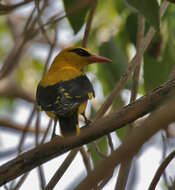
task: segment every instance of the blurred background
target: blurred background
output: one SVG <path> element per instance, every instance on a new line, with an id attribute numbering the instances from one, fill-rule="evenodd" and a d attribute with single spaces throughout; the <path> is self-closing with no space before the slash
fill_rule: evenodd
<path id="1" fill-rule="evenodd" d="M 92 119 L 97 111 L 103 103 L 105 99 L 111 92 L 119 81 L 136 52 L 137 46 L 138 16 L 141 12 L 145 19 L 145 34 L 152 25 L 157 31 L 142 59 L 138 81 L 138 87 L 137 98 L 142 96 L 174 76 L 175 54 L 175 24 L 174 20 L 175 16 L 175 5 L 170 3 L 160 23 L 158 13 L 163 1 L 154 1 L 154 3 L 147 1 L 140 3 L 136 0 L 133 3 L 129 0 L 101 0 L 97 1 L 83 0 L 13 0 L 0 0 L 0 116 L 0 163 L 3 164 L 15 157 L 23 151 L 26 151 L 36 146 L 37 144 L 49 141 L 51 137 L 52 127 L 52 123 L 46 115 L 37 111 L 35 104 L 35 96 L 37 84 L 59 51 L 66 47 L 75 45 L 82 46 L 82 42 L 92 52 L 109 58 L 113 60 L 112 64 L 98 64 L 89 66 L 85 72 L 93 84 L 95 89 L 96 97 L 88 104 L 87 113 L 88 118 Z M 133 161 L 126 189 L 131 190 L 147 189 L 160 163 L 168 153 L 173 150 L 175 143 L 174 139 L 175 131 L 173 124 L 165 131 L 157 134 L 146 143 Z M 66 157 L 67 153 L 52 160 L 40 167 L 25 175 L 24 179 L 20 185 L 21 177 L 0 188 L 5 189 L 28 189 L 32 187 L 36 189 L 42 189 L 48 182 Z M 86 175 L 87 169 L 84 163 L 82 153 L 78 153 L 74 160 L 55 188 L 60 190 L 73 189 Z M 105 136 L 98 141 L 96 149 L 90 143 L 84 147 L 88 156 L 91 167 L 92 168 L 108 155 L 111 153 L 111 148 L 108 143 L 108 138 Z M 131 76 L 114 101 L 108 112 L 116 111 L 129 103 L 130 99 L 133 80 Z M 174 171 L 175 163 L 172 162 L 162 177 L 160 182 L 157 187 L 157 190 L 172 189 L 174 182 L 175 173 Z M 112 142 L 115 150 L 125 138 L 128 125 L 111 134 Z M 117 179 L 118 167 L 101 189 L 114 189 Z M 84 34 L 90 13 L 93 13 L 93 19 L 86 44 L 84 41 Z M 135 122 L 137 126 L 146 116 Z M 82 126 L 84 124 L 82 118 L 80 118 Z M 59 127 L 56 132 L 59 134 Z"/>

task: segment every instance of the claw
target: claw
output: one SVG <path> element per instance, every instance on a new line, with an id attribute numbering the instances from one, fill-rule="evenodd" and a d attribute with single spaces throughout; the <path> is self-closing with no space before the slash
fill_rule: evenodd
<path id="1" fill-rule="evenodd" d="M 86 126 L 90 125 L 91 124 L 91 120 L 90 120 L 86 117 L 85 113 L 80 114 L 84 117 L 85 122 Z"/>
<path id="2" fill-rule="evenodd" d="M 52 134 L 51 139 L 51 140 L 55 138 L 57 136 L 55 132 L 57 123 L 57 120 L 54 120 L 54 125 Z"/>

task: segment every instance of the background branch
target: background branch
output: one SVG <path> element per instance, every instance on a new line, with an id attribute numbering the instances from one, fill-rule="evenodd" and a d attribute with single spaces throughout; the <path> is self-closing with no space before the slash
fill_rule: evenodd
<path id="1" fill-rule="evenodd" d="M 74 189 L 78 190 L 89 189 L 100 182 L 101 178 L 102 179 L 122 161 L 134 156 L 140 149 L 143 144 L 151 137 L 160 130 L 165 128 L 166 127 L 171 123 L 175 121 L 175 117 L 174 114 L 175 110 L 174 103 L 175 99 L 171 97 L 171 99 L 157 110 L 150 115 L 145 121 L 142 127 L 137 127 L 137 128 L 133 130 L 132 134 L 124 141 L 122 145 L 105 160 L 100 163 L 96 168 L 96 169 L 91 172 L 90 173 L 78 186 L 78 187 Z"/>
<path id="2" fill-rule="evenodd" d="M 139 53 L 139 52 L 142 48 L 144 37 L 145 24 L 143 16 L 138 14 L 138 26 L 137 43 L 137 51 L 140 56 L 138 59 L 138 63 L 136 67 L 135 68 L 133 75 L 133 82 L 131 91 L 130 102 L 131 103 L 136 100 L 137 94 L 138 93 L 139 81 L 140 71 L 142 59 L 142 54 Z M 121 190 L 125 190 L 126 187 L 129 174 L 132 164 L 132 162 L 133 158 L 130 158 L 121 163 L 118 176 L 116 185 L 115 190 L 119 189 Z M 132 131 L 134 126 L 134 122 L 127 127 L 126 136 L 126 137 L 131 134 Z"/>
<path id="3" fill-rule="evenodd" d="M 174 160 L 175 155 L 175 151 L 174 151 L 172 152 L 168 155 L 168 156 L 162 163 L 159 167 L 158 170 L 157 170 L 155 175 L 148 189 L 149 190 L 153 190 L 155 189 L 158 182 L 161 176 L 165 170 L 165 169 L 172 160 L 173 158 Z"/>
<path id="4" fill-rule="evenodd" d="M 81 133 L 79 137 L 64 138 L 64 139 L 58 137 L 48 143 L 40 145 L 37 147 L 25 153 L 24 153 L 0 167 L 0 183 L 1 185 L 17 177 L 23 173 L 29 171 L 35 167 L 40 165 L 51 159 L 64 153 L 74 148 L 81 146 L 97 139 L 113 131 L 118 129 L 127 124 L 130 123 L 151 111 L 161 104 L 165 99 L 169 98 L 172 93 L 174 93 L 175 85 L 175 79 L 170 81 L 158 88 L 147 94 L 147 95 L 140 98 L 131 104 L 125 107 L 116 113 L 112 113 L 105 117 L 99 120 L 94 123 L 89 128 L 85 127 L 83 133 Z"/>

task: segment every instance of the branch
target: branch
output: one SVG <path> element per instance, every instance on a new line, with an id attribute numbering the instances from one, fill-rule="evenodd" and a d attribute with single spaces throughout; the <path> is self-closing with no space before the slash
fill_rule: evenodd
<path id="1" fill-rule="evenodd" d="M 158 182 L 161 176 L 168 165 L 175 156 L 175 151 L 173 151 L 173 152 L 168 155 L 168 156 L 162 163 L 159 167 L 152 181 L 148 190 L 153 190 L 155 189 Z"/>
<path id="2" fill-rule="evenodd" d="M 128 105 L 123 108 L 118 112 L 109 114 L 109 115 L 96 121 L 96 122 L 91 124 L 90 127 L 82 129 L 80 136 L 76 137 L 76 136 L 68 138 L 54 138 L 51 142 L 37 146 L 37 147 L 29 151 L 24 153 L 0 167 L 0 185 L 2 185 L 9 181 L 34 168 L 72 149 L 83 145 L 95 140 L 130 123 L 148 113 L 154 109 L 170 96 L 173 91 L 174 93 L 175 85 L 175 79 L 174 79 L 157 88 L 146 95 L 140 98 L 134 102 Z"/>
<path id="3" fill-rule="evenodd" d="M 67 169 L 70 165 L 72 161 L 73 161 L 79 150 L 80 149 L 73 149 L 75 150 L 71 151 L 62 164 L 56 172 L 52 178 L 49 182 L 45 189 L 46 190 L 52 190 L 64 174 Z"/>
<path id="4" fill-rule="evenodd" d="M 174 116 L 175 111 L 174 100 L 175 102 L 174 93 L 169 101 L 154 112 L 146 119 L 143 125 L 138 127 L 134 129 L 132 133 L 115 152 L 112 153 L 107 159 L 103 161 L 91 172 L 90 173 L 75 189 L 75 190 L 90 189 L 97 184 L 114 169 L 117 165 L 126 160 L 133 157 L 133 156 L 137 154 L 137 153 L 145 142 L 149 140 L 152 136 L 160 130 L 165 128 L 170 124 L 175 121 L 175 114 Z"/>
<path id="5" fill-rule="evenodd" d="M 1 80 L 0 87 L 0 96 L 4 97 L 13 98 L 19 98 L 29 102 L 33 102 L 32 103 L 36 100 L 35 99 L 33 94 L 28 92 L 21 87 L 20 86 L 17 82 L 13 75 L 8 76 L 10 77 L 4 78 L 5 79 Z"/>
<path id="6" fill-rule="evenodd" d="M 20 153 L 22 150 L 22 148 L 25 138 L 27 132 L 33 119 L 36 109 L 36 106 L 34 105 L 31 113 L 30 114 L 30 115 L 25 125 L 24 130 L 21 136 L 18 147 L 18 152 Z"/>
<path id="7" fill-rule="evenodd" d="M 17 41 L 12 49 L 6 58 L 2 67 L 0 71 L 0 80 L 1 80 L 5 77 L 10 73 L 11 73 L 14 68 L 19 64 L 21 58 L 24 53 L 25 50 L 27 46 L 27 43 L 22 36 L 22 39 Z"/>
<path id="8" fill-rule="evenodd" d="M 97 0 L 92 0 L 91 3 L 91 8 L 88 18 L 86 25 L 84 36 L 83 38 L 82 47 L 86 47 L 87 45 L 88 38 L 90 31 L 92 23 L 93 18 L 95 11 L 95 10 L 97 6 Z"/>
<path id="9" fill-rule="evenodd" d="M 144 40 L 142 47 L 141 46 L 139 52 L 137 52 L 133 59 L 130 62 L 127 67 L 125 72 L 122 76 L 119 82 L 120 83 L 117 83 L 115 87 L 111 93 L 107 98 L 96 114 L 94 120 L 95 121 L 105 114 L 105 113 L 108 109 L 116 97 L 117 95 L 123 87 L 127 81 L 132 72 L 136 69 L 135 68 L 138 64 L 138 60 L 143 54 L 147 48 L 151 41 L 155 33 L 155 31 L 154 27 L 150 27 L 150 28 L 145 37 Z M 160 18 L 162 17 L 169 3 L 165 0 L 161 6 L 160 9 Z"/>
<path id="10" fill-rule="evenodd" d="M 27 4 L 32 2 L 34 0 L 25 0 L 25 1 L 12 5 L 6 5 L 0 4 L 0 15 L 5 14 L 7 14 L 11 11 L 15 10 L 15 9 Z"/>
<path id="11" fill-rule="evenodd" d="M 139 53 L 143 45 L 144 34 L 145 26 L 144 16 L 138 14 L 138 25 L 137 42 L 137 51 L 140 56 L 138 59 L 138 64 L 135 69 L 133 75 L 133 82 L 131 92 L 130 103 L 136 100 L 139 85 L 140 67 L 141 69 L 142 58 L 142 54 Z M 117 190 L 117 189 L 124 190 L 127 184 L 127 182 L 132 163 L 133 158 L 129 159 L 124 161 L 126 162 L 122 162 L 120 166 L 119 172 L 116 185 L 115 188 Z M 132 124 L 128 126 L 126 133 L 126 137 L 131 134 L 132 131 L 134 127 L 134 123 L 130 123 Z"/>
<path id="12" fill-rule="evenodd" d="M 82 147 L 84 146 L 80 147 L 79 151 L 80 151 L 84 165 L 86 169 L 86 170 L 88 174 L 91 170 L 91 164 L 90 160 L 89 155 L 86 151 L 84 147 Z"/>
<path id="13" fill-rule="evenodd" d="M 25 130 L 25 127 L 18 124 L 9 120 L 5 119 L 0 119 L 0 127 L 3 128 L 10 130 L 14 130 L 18 132 L 21 132 L 25 131 L 29 133 L 35 133 L 35 130 L 33 129 L 27 128 L 29 129 Z M 46 131 L 44 130 L 40 129 L 39 133 L 43 133 Z"/>

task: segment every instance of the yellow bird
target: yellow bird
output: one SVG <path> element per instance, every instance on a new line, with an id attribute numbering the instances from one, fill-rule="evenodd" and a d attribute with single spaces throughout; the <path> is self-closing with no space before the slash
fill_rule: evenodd
<path id="1" fill-rule="evenodd" d="M 55 58 L 49 70 L 41 80 L 38 85 L 36 95 L 36 100 L 38 105 L 42 110 L 46 111 L 47 115 L 52 118 L 55 122 L 52 137 L 56 136 L 55 135 L 55 131 L 57 120 L 59 120 L 60 128 L 62 136 L 77 135 L 81 132 L 80 131 L 78 123 L 78 118 L 79 114 L 83 115 L 86 121 L 85 111 L 88 99 L 90 99 L 95 96 L 93 87 L 91 83 L 83 71 L 84 67 L 92 63 L 97 62 L 111 62 L 111 60 L 107 58 L 100 56 L 95 55 L 91 53 L 86 49 L 81 47 L 70 47 L 62 50 Z"/>

